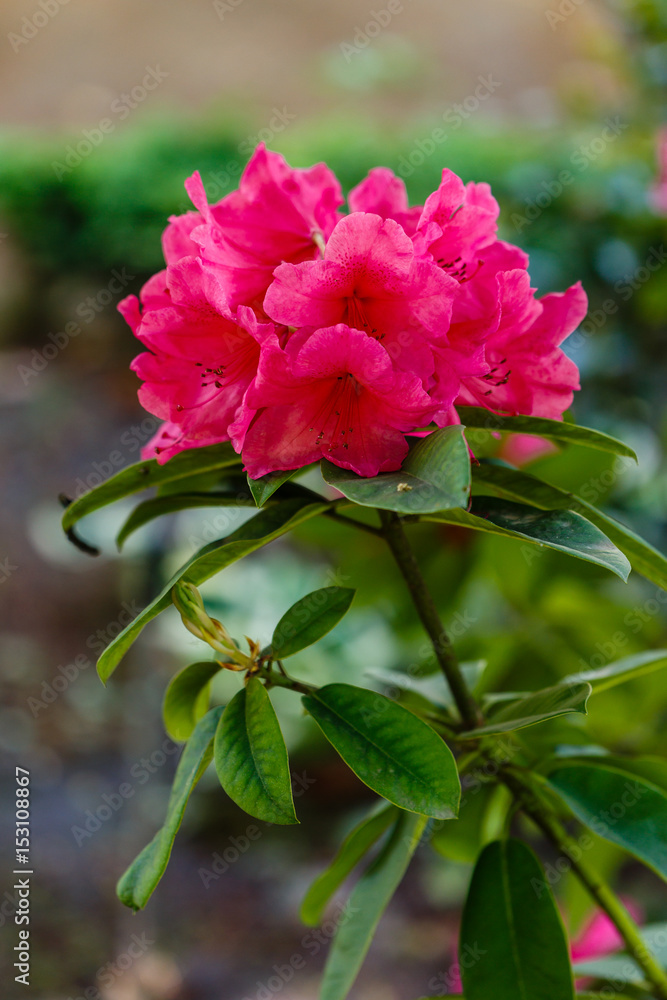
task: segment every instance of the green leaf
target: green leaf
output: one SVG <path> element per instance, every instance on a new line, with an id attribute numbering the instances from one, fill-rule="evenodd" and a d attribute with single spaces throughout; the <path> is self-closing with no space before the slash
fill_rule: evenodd
<path id="1" fill-rule="evenodd" d="M 348 610 L 355 595 L 355 589 L 332 586 L 314 591 L 299 600 L 285 613 L 275 628 L 271 642 L 272 653 L 277 658 L 286 658 L 315 643 L 332 629 L 342 618 Z"/>
<path id="2" fill-rule="evenodd" d="M 508 467 L 488 464 L 483 464 L 473 469 L 473 490 L 505 499 L 526 502 L 543 509 L 569 509 L 584 516 L 604 533 L 630 561 L 633 569 L 661 587 L 667 590 L 667 558 L 625 525 L 581 498 L 526 473 Z"/>
<path id="3" fill-rule="evenodd" d="M 247 482 L 257 507 L 262 507 L 278 488 L 302 470 L 298 469 L 273 472 L 253 481 L 248 475 Z"/>
<path id="4" fill-rule="evenodd" d="M 330 684 L 301 699 L 307 710 L 313 717 L 325 736 L 356 775 L 374 791 L 402 809 L 448 820 L 456 816 L 460 797 L 460 784 L 454 758 L 448 747 L 432 728 L 403 707 L 375 692 L 345 684 Z"/>
<path id="5" fill-rule="evenodd" d="M 256 506 L 251 496 L 246 493 L 245 498 L 239 489 L 229 489 L 224 491 L 205 493 L 177 493 L 158 496 L 141 503 L 132 511 L 122 526 L 116 538 L 117 547 L 121 550 L 128 537 L 141 527 L 159 517 L 187 509 L 200 508 Z"/>
<path id="6" fill-rule="evenodd" d="M 63 529 L 67 531 L 86 515 L 133 493 L 152 487 L 196 474 L 241 464 L 242 458 L 235 453 L 230 443 L 224 443 L 183 451 L 161 466 L 153 459 L 137 463 L 120 471 L 100 485 L 72 502 L 65 510 L 62 521 Z"/>
<path id="7" fill-rule="evenodd" d="M 209 708 L 210 681 L 221 668 L 218 662 L 211 660 L 191 664 L 179 672 L 171 681 L 166 691 L 163 706 L 163 715 L 166 731 L 175 741 L 185 741 L 190 737 L 199 719 L 205 715 Z"/>
<path id="8" fill-rule="evenodd" d="M 308 890 L 301 905 L 300 916 L 303 923 L 310 926 L 317 926 L 321 921 L 325 909 L 330 899 L 365 855 L 399 815 L 398 810 L 393 805 L 386 805 L 379 811 L 375 811 L 353 829 L 343 842 L 332 862 L 323 873 L 317 877 Z"/>
<path id="9" fill-rule="evenodd" d="M 557 510 L 537 511 L 533 508 L 520 504 L 487 497 L 473 497 L 469 512 L 458 509 L 423 515 L 421 520 L 450 524 L 488 532 L 553 549 L 606 568 L 626 581 L 631 568 L 627 559 L 600 530 L 580 515 L 568 510 Z"/>
<path id="10" fill-rule="evenodd" d="M 608 753 L 602 750 L 592 753 L 583 753 L 584 747 L 560 747 L 556 748 L 554 756 L 546 759 L 540 766 L 540 772 L 547 774 L 563 767 L 564 763 L 578 763 L 589 764 L 592 758 L 599 761 L 602 765 L 625 773 L 630 776 L 637 776 L 667 793 L 667 759 L 655 756 L 629 757 Z"/>
<path id="11" fill-rule="evenodd" d="M 462 738 L 475 738 L 485 735 L 499 734 L 524 728 L 571 713 L 587 714 L 586 704 L 592 690 L 587 681 L 573 684 L 567 688 L 557 685 L 525 696 L 516 701 L 506 704 L 492 715 L 487 725 L 461 734 Z"/>
<path id="12" fill-rule="evenodd" d="M 171 590 L 180 580 L 198 585 L 226 567 L 284 534 L 301 523 L 329 509 L 329 503 L 311 503 L 304 499 L 281 502 L 260 512 L 227 537 L 215 541 L 202 548 L 182 567 L 173 576 L 158 595 L 107 647 L 98 660 L 97 668 L 100 678 L 106 683 L 120 661 L 146 624 L 171 605 Z"/>
<path id="13" fill-rule="evenodd" d="M 222 710 L 220 706 L 206 714 L 198 723 L 180 758 L 175 775 L 164 824 L 153 839 L 142 851 L 120 879 L 117 886 L 118 897 L 125 905 L 135 910 L 143 908 L 159 882 L 167 866 L 177 831 L 180 827 L 189 797 L 212 758 L 214 736 Z"/>
<path id="14" fill-rule="evenodd" d="M 378 923 L 402 879 L 418 844 L 426 823 L 425 817 L 402 812 L 397 820 L 386 846 L 362 876 L 352 892 L 347 905 L 341 912 L 335 936 L 326 963 L 320 993 L 320 1000 L 345 1000 L 355 980 L 370 946 Z"/>
<path id="15" fill-rule="evenodd" d="M 592 763 L 592 757 L 588 763 L 571 763 L 548 774 L 548 782 L 579 820 L 600 836 L 620 846 L 667 879 L 667 795 L 657 786 L 635 775 L 607 766 L 604 758 L 600 758 L 600 763 Z"/>
<path id="16" fill-rule="evenodd" d="M 599 692 L 624 682 L 652 672 L 667 665 L 667 650 L 656 650 L 631 655 L 599 668 L 586 670 L 567 676 L 560 683 L 569 686 L 577 682 L 586 681 L 592 685 L 594 692 Z"/>
<path id="17" fill-rule="evenodd" d="M 476 864 L 462 917 L 459 952 L 465 998 L 473 1000 L 574 1000 L 574 986 L 566 934 L 551 892 L 547 887 L 544 871 L 532 851 L 521 841 L 511 839 L 491 843 L 482 852 Z M 539 894 L 534 890 L 537 884 L 542 889 Z"/>
<path id="18" fill-rule="evenodd" d="M 470 454 L 460 426 L 453 426 L 435 431 L 412 446 L 400 471 L 381 474 L 371 478 L 364 478 L 323 460 L 322 473 L 325 481 L 351 500 L 361 505 L 407 513 L 425 513 L 467 505 L 470 489 Z"/>
<path id="19" fill-rule="evenodd" d="M 584 976 L 602 980 L 608 980 L 615 983 L 627 983 L 640 984 L 645 982 L 645 975 L 629 954 L 610 954 L 603 958 L 583 960 L 574 964 L 573 971 L 577 977 Z M 613 1000 L 617 1000 L 617 994 L 614 989 Z M 599 998 L 601 993 L 594 995 Z"/>
<path id="20" fill-rule="evenodd" d="M 231 799 L 249 815 L 269 823 L 292 824 L 298 823 L 294 808 L 287 751 L 278 720 L 265 687 L 257 678 L 251 677 L 245 687 L 237 693 L 224 711 L 216 733 L 214 754 L 216 770 L 222 786 Z"/>
<path id="21" fill-rule="evenodd" d="M 621 756 L 609 755 L 604 758 L 602 762 L 612 767 L 625 772 L 634 776 L 639 776 L 647 782 L 657 787 L 667 794 L 667 759 L 655 756 L 651 756 L 632 758 L 626 758 Z"/>
<path id="22" fill-rule="evenodd" d="M 482 407 L 456 407 L 462 423 L 466 428 L 480 428 L 491 432 L 509 432 L 533 435 L 567 444 L 575 444 L 617 455 L 629 457 L 637 461 L 636 453 L 627 445 L 604 433 L 572 423 L 527 416 L 512 416 L 502 417 Z"/>

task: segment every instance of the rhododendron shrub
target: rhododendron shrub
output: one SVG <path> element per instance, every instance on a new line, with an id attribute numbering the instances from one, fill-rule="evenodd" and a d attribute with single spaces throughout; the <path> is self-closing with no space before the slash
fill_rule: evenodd
<path id="1" fill-rule="evenodd" d="M 499 208 L 487 183 L 465 183 L 447 168 L 423 206 L 410 206 L 404 184 L 386 167 L 376 167 L 344 198 L 334 173 L 324 164 L 297 170 L 260 145 L 247 165 L 237 190 L 210 205 L 198 173 L 185 182 L 194 209 L 170 220 L 163 237 L 165 268 L 118 307 L 143 348 L 132 364 L 142 406 L 164 422 L 138 462 L 67 506 L 62 523 L 72 542 L 91 552 L 77 534 L 78 521 L 108 503 L 153 488 L 121 526 L 118 545 L 152 519 L 189 508 L 255 508 L 250 518 L 197 551 L 101 655 L 97 670 L 106 682 L 146 624 L 172 605 L 205 651 L 173 678 L 164 696 L 164 725 L 184 745 L 163 827 L 120 879 L 118 895 L 133 910 L 147 905 L 165 870 L 188 798 L 211 760 L 226 794 L 249 815 L 269 823 L 297 823 L 287 751 L 269 692 L 279 686 L 300 698 L 309 719 L 377 800 L 302 901 L 303 922 L 317 925 L 348 875 L 360 871 L 332 943 L 323 978 L 321 1000 L 344 1000 L 357 977 L 377 924 L 416 851 L 429 844 L 458 858 L 463 840 L 474 868 L 461 921 L 457 970 L 431 982 L 432 993 L 463 991 L 468 1000 L 573 1000 L 576 974 L 619 986 L 619 956 L 583 961 L 622 948 L 621 989 L 667 999 L 667 980 L 654 928 L 643 928 L 596 871 L 593 832 L 667 878 L 667 787 L 659 765 L 616 755 L 587 736 L 583 720 L 598 691 L 665 666 L 667 650 L 648 651 L 572 675 L 564 668 L 549 689 L 518 692 L 496 690 L 501 671 L 483 661 L 461 665 L 410 543 L 411 524 L 440 524 L 434 545 L 447 538 L 447 527 L 502 536 L 519 544 L 527 557 L 553 550 L 626 580 L 632 568 L 663 589 L 667 580 L 667 560 L 633 531 L 576 494 L 518 468 L 545 453 L 576 447 L 634 459 L 627 444 L 574 422 L 569 412 L 580 378 L 566 341 L 587 313 L 582 286 L 537 296 L 525 251 L 498 238 Z M 320 640 L 351 609 L 353 587 L 323 586 L 287 609 L 271 634 L 238 641 L 209 612 L 198 587 L 230 565 L 312 519 L 365 534 L 371 547 L 387 546 L 429 640 L 439 679 L 400 667 L 373 682 L 314 684 L 288 674 L 283 662 Z M 601 915 L 585 938 L 570 945 L 553 889 L 564 870 L 579 878 Z M 563 717 L 580 718 L 575 746 L 547 737 L 532 741 L 532 730 Z M 467 791 L 471 783 L 502 791 L 471 825 Z M 211 700 L 210 682 L 224 670 L 238 674 L 237 690 L 225 706 Z M 605 946 L 588 946 L 602 928 Z M 550 861 L 539 860 L 545 840 Z"/>

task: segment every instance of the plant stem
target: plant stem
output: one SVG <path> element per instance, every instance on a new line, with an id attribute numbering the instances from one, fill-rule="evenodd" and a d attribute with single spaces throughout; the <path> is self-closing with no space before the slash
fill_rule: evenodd
<path id="1" fill-rule="evenodd" d="M 253 675 L 267 682 L 267 687 L 282 687 L 302 694 L 309 695 L 317 691 L 316 687 L 297 680 L 290 677 L 285 672 L 279 673 L 266 667 L 261 667 L 257 670 L 253 671 Z"/>
<path id="2" fill-rule="evenodd" d="M 406 583 L 421 621 L 431 641 L 439 665 L 448 683 L 461 717 L 467 728 L 474 728 L 482 722 L 479 710 L 463 676 L 450 639 L 444 627 L 432 596 L 425 581 L 403 528 L 400 516 L 380 509 L 379 513 L 385 538 Z"/>
<path id="3" fill-rule="evenodd" d="M 514 770 L 505 769 L 501 772 L 500 777 L 512 792 L 524 811 L 562 854 L 569 859 L 572 868 L 591 896 L 614 924 L 622 938 L 630 955 L 643 971 L 655 990 L 655 995 L 662 1000 L 667 1000 L 667 975 L 641 937 L 639 929 L 626 909 L 616 895 L 597 873 L 590 869 L 582 857 L 582 849 L 567 832 L 555 815 L 542 804 L 528 783 Z"/>
<path id="4" fill-rule="evenodd" d="M 383 537 L 383 533 L 381 529 L 368 524 L 340 513 L 336 510 L 328 510 L 323 513 L 329 518 L 356 528 L 378 537 Z"/>

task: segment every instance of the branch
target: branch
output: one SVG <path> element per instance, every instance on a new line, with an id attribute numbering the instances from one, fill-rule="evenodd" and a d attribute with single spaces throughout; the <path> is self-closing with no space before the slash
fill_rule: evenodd
<path id="1" fill-rule="evenodd" d="M 467 728 L 474 728 L 481 723 L 481 715 L 474 699 L 464 679 L 450 639 L 444 627 L 432 596 L 425 581 L 403 528 L 400 516 L 380 509 L 383 534 L 406 583 L 421 621 L 431 641 L 439 665 L 448 683 L 462 719 Z"/>
<path id="2" fill-rule="evenodd" d="M 642 970 L 655 991 L 655 996 L 663 1000 L 667 1000 L 667 975 L 643 940 L 637 925 L 616 895 L 597 873 L 590 869 L 582 857 L 582 850 L 576 842 L 567 832 L 555 815 L 547 809 L 534 792 L 528 779 L 515 770 L 504 769 L 499 776 L 513 794 L 525 812 L 552 843 L 570 862 L 574 871 L 591 896 L 614 924 L 622 938 L 630 955 Z"/>

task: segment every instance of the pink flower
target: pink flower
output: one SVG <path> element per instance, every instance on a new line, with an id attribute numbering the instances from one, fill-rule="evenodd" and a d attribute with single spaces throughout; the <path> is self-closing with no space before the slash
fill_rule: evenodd
<path id="1" fill-rule="evenodd" d="M 429 340 L 442 334 L 449 326 L 456 283 L 431 262 L 417 258 L 412 242 L 399 224 L 390 219 L 384 220 L 377 215 L 357 212 L 341 219 L 328 241 L 323 260 L 296 264 L 282 264 L 275 272 L 275 279 L 265 297 L 264 308 L 273 321 L 294 327 L 323 327 L 344 323 L 381 341 L 399 368 L 415 372 L 424 378 L 433 372 L 434 364 Z"/>
<path id="2" fill-rule="evenodd" d="M 624 948 L 624 942 L 610 918 L 603 911 L 596 911 L 571 945 L 572 962 L 579 962 L 603 957 Z M 643 916 L 640 908 L 633 901 L 622 900 L 628 911 L 636 922 L 641 922 Z M 578 989 L 584 989 L 590 980 L 586 978 L 579 978 L 576 983 Z"/>
<path id="3" fill-rule="evenodd" d="M 461 281 L 454 301 L 451 322 L 447 333 L 434 344 L 435 371 L 431 394 L 442 403 L 443 412 L 435 418 L 439 424 L 448 424 L 459 421 L 450 410 L 465 380 L 484 379 L 491 372 L 491 366 L 486 359 L 485 342 L 499 329 L 502 307 L 498 276 L 502 271 L 527 267 L 528 257 L 517 248 L 501 241 L 496 241 L 484 248 L 484 259 L 470 277 Z"/>
<path id="4" fill-rule="evenodd" d="M 423 210 L 421 206 L 409 207 L 407 194 L 404 181 L 396 176 L 389 168 L 378 167 L 370 170 L 366 178 L 349 192 L 348 201 L 351 212 L 364 212 L 378 215 L 383 219 L 392 219 L 400 224 L 408 236 L 414 236 Z"/>
<path id="5" fill-rule="evenodd" d="M 160 427 L 151 440 L 142 448 L 141 455 L 144 460 L 155 458 L 162 465 L 175 455 L 184 450 L 196 447 L 202 447 L 220 443 L 220 438 L 215 435 L 208 436 L 204 435 L 197 438 L 188 437 L 182 426 L 166 420 Z"/>
<path id="6" fill-rule="evenodd" d="M 315 331 L 299 330 L 282 350 L 274 334 L 263 341 L 258 375 L 246 396 L 243 416 L 231 429 L 237 451 L 242 443 L 245 466 L 254 479 L 272 471 L 297 468 L 325 458 L 364 477 L 399 468 L 408 450 L 405 433 L 430 421 L 436 408 L 416 376 L 397 370 L 383 345 L 365 333 L 341 323 Z"/>
<path id="7" fill-rule="evenodd" d="M 455 995 L 463 993 L 463 985 L 460 971 L 460 967 L 457 962 L 450 971 L 451 985 L 451 993 Z"/>
<path id="8" fill-rule="evenodd" d="M 202 259 L 214 266 L 224 286 L 232 308 L 239 304 L 258 305 L 271 282 L 274 269 L 283 261 L 298 262 L 315 258 L 336 224 L 339 207 L 343 202 L 340 186 L 333 173 L 322 163 L 306 170 L 292 169 L 280 155 L 266 150 L 264 144 L 259 144 L 241 176 L 239 188 L 211 207 L 207 201 L 200 175 L 196 172 L 186 183 L 186 189 L 206 223 L 193 231 L 192 238 L 199 244 Z"/>
<path id="9" fill-rule="evenodd" d="M 422 208 L 409 206 L 404 183 L 387 168 L 377 167 L 349 193 L 350 214 L 340 218 L 341 192 L 334 174 L 323 164 L 299 171 L 260 144 L 243 173 L 238 190 L 210 206 L 198 173 L 185 183 L 197 211 L 171 218 L 162 240 L 167 268 L 146 282 L 139 301 L 131 295 L 119 307 L 146 349 L 132 364 L 143 383 L 139 393 L 143 406 L 166 422 L 145 452 L 164 461 L 180 450 L 231 439 L 253 475 L 308 464 L 322 456 L 365 475 L 398 468 L 407 448 L 404 436 L 433 421 L 440 426 L 460 422 L 456 405 L 482 405 L 493 411 L 559 418 L 571 403 L 579 372 L 559 346 L 585 315 L 586 298 L 580 286 L 536 300 L 528 278 L 526 254 L 496 237 L 498 207 L 487 184 L 466 184 L 448 169 Z M 516 461 L 526 458 L 525 446 L 515 441 Z"/>
<path id="10" fill-rule="evenodd" d="M 624 944 L 622 939 L 613 923 L 605 913 L 598 911 L 592 917 L 578 936 L 572 943 L 571 948 L 572 960 L 576 962 L 600 957 L 622 948 Z"/>
<path id="11" fill-rule="evenodd" d="M 188 212 L 180 216 L 170 216 L 169 223 L 163 234 L 162 239 L 163 255 L 167 264 L 175 263 L 186 256 L 198 256 L 198 245 L 190 238 L 193 230 L 202 224 L 202 216 L 197 212 Z"/>
<path id="12" fill-rule="evenodd" d="M 502 443 L 498 456 L 511 464 L 521 467 L 529 464 L 541 458 L 558 451 L 557 446 L 549 440 L 531 435 L 510 434 Z"/>
<path id="13" fill-rule="evenodd" d="M 559 420 L 572 403 L 573 392 L 579 388 L 578 368 L 558 346 L 577 328 L 587 312 L 587 298 L 579 282 L 563 293 L 550 294 L 535 300 L 528 273 L 522 270 L 503 271 L 497 275 L 501 312 L 498 328 L 485 340 L 485 358 L 491 369 L 484 376 L 464 380 L 458 404 L 480 405 L 504 414 L 525 414 Z"/>
<path id="14" fill-rule="evenodd" d="M 236 316 L 231 312 L 217 278 L 197 258 L 185 257 L 148 282 L 141 294 L 143 312 L 136 297 L 131 296 L 119 303 L 119 309 L 147 351 L 133 361 L 132 368 L 142 380 L 139 397 L 144 408 L 169 423 L 145 449 L 145 456 L 156 455 L 161 463 L 184 448 L 201 446 L 229 439 L 228 427 L 235 418 L 249 384 L 256 374 L 259 357 L 259 340 L 273 329 L 272 325 L 258 325 L 252 310 L 240 306 Z"/>
<path id="15" fill-rule="evenodd" d="M 418 225 L 419 245 L 427 249 L 438 265 L 460 282 L 470 278 L 479 265 L 479 260 L 482 249 L 495 241 L 499 208 L 488 184 L 463 183 L 461 179 L 450 170 L 444 169 L 439 187 L 427 198 Z"/>

